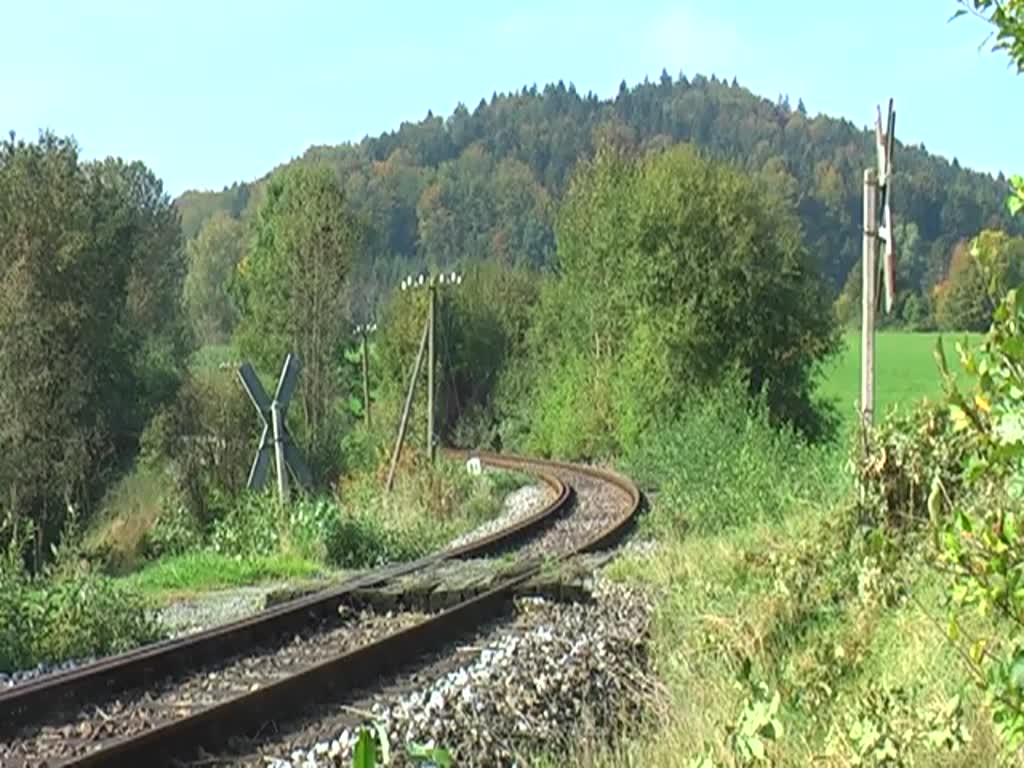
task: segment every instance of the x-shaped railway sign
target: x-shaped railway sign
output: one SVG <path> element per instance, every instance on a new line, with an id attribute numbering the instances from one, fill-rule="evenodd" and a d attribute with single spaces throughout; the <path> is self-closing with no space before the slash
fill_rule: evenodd
<path id="1" fill-rule="evenodd" d="M 309 469 L 291 438 L 286 425 L 287 409 L 295 390 L 300 365 L 296 357 L 290 354 L 286 358 L 273 400 L 269 398 L 254 370 L 248 362 L 242 364 L 238 371 L 241 382 L 258 413 L 263 426 L 258 450 L 250 471 L 247 486 L 252 489 L 260 489 L 265 483 L 272 449 L 275 453 L 280 491 L 284 495 L 285 466 L 289 469 L 299 485 L 306 487 L 312 486 L 312 477 Z"/>
<path id="2" fill-rule="evenodd" d="M 881 110 L 878 106 L 876 125 L 876 149 L 878 169 L 878 182 L 880 193 L 880 224 L 878 228 L 878 235 L 885 245 L 883 268 L 885 291 L 886 312 L 891 311 L 895 296 L 895 240 L 890 206 L 892 165 L 894 146 L 895 112 L 890 98 L 886 123 L 883 129 Z"/>

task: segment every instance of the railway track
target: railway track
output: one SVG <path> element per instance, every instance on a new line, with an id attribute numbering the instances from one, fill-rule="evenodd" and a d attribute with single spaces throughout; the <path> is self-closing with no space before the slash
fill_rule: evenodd
<path id="1" fill-rule="evenodd" d="M 552 501 L 535 513 L 502 530 L 414 562 L 382 568 L 315 595 L 286 603 L 244 620 L 110 658 L 0 693 L 0 764 L 7 766 L 157 766 L 223 743 L 228 736 L 251 734 L 284 713 L 308 711 L 310 704 L 336 698 L 439 649 L 508 609 L 514 590 L 536 575 L 545 562 L 605 547 L 626 531 L 640 505 L 639 491 L 627 477 L 588 467 L 486 453 L 474 453 L 486 465 L 532 473 L 552 489 Z M 352 599 L 359 591 L 460 559 L 491 555 L 514 548 L 519 555 L 514 566 L 505 570 L 497 584 L 447 610 L 428 613 L 406 610 L 381 615 L 354 611 Z M 466 458 L 469 453 L 451 451 L 453 458 Z"/>

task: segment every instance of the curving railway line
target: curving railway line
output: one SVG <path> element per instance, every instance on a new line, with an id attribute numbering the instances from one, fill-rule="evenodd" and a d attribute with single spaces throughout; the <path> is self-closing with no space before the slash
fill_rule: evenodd
<path id="1" fill-rule="evenodd" d="M 535 576 L 545 564 L 609 546 L 626 532 L 640 507 L 640 492 L 630 479 L 608 471 L 585 466 L 473 451 L 485 465 L 531 473 L 551 488 L 553 499 L 540 510 L 506 528 L 419 560 L 374 570 L 317 594 L 285 603 L 244 620 L 132 651 L 0 692 L 0 766 L 166 766 L 222 744 L 229 738 L 257 733 L 268 724 L 346 695 L 435 652 L 507 610 L 516 589 Z M 468 598 L 449 609 L 430 613 L 413 610 L 378 615 L 359 611 L 352 599 L 358 592 L 461 559 L 484 557 L 515 550 L 515 562 L 484 592 Z M 470 452 L 450 451 L 452 458 L 469 458 Z"/>

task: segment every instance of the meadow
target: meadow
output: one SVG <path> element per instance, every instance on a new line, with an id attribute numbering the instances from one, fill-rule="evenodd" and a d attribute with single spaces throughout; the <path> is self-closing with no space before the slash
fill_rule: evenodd
<path id="1" fill-rule="evenodd" d="M 941 383 L 934 355 L 936 342 L 941 337 L 950 369 L 958 374 L 959 381 L 965 381 L 956 351 L 956 343 L 965 341 L 972 346 L 977 346 L 982 338 L 981 334 L 947 333 L 882 332 L 876 336 L 875 414 L 877 422 L 894 408 L 905 409 L 924 398 L 935 399 L 941 395 Z M 844 335 L 844 348 L 826 367 L 818 391 L 822 398 L 835 404 L 845 423 L 855 421 L 860 392 L 861 336 L 859 332 L 850 332 Z"/>

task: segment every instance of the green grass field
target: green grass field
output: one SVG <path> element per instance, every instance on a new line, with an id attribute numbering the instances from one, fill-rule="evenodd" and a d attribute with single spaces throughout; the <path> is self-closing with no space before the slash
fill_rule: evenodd
<path id="1" fill-rule="evenodd" d="M 941 394 L 941 384 L 933 352 L 939 333 L 885 332 L 876 336 L 876 351 L 875 408 L 876 418 L 881 418 L 895 406 L 906 407 L 926 397 L 933 398 Z M 860 333 L 847 333 L 844 338 L 845 346 L 836 359 L 827 367 L 825 377 L 819 389 L 821 395 L 835 403 L 844 420 L 854 421 L 860 394 Z M 961 374 L 961 381 L 965 380 L 961 371 L 955 345 L 966 338 L 971 346 L 976 346 L 981 340 L 981 334 L 942 334 L 947 360 L 951 369 Z"/>

